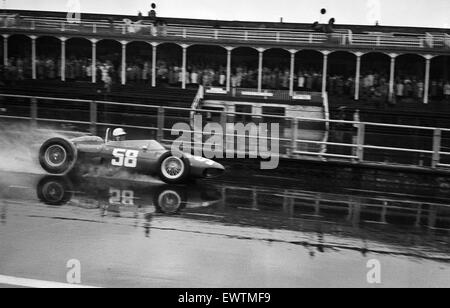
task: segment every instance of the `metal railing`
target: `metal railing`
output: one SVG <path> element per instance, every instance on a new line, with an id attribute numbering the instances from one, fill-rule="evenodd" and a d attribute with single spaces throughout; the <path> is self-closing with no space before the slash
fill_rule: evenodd
<path id="1" fill-rule="evenodd" d="M 366 122 L 345 121 L 337 120 L 331 120 L 311 118 L 297 118 L 295 122 L 297 126 L 299 120 L 325 123 L 328 124 L 333 123 L 347 125 L 352 125 L 357 128 L 356 142 L 352 144 L 346 143 L 325 142 L 297 139 L 292 140 L 294 149 L 292 153 L 295 155 L 307 155 L 323 157 L 345 158 L 357 162 L 365 162 L 364 155 L 365 151 L 371 149 L 376 150 L 405 153 L 423 154 L 431 156 L 431 163 L 430 168 L 435 169 L 442 167 L 449 168 L 450 164 L 444 163 L 441 162 L 441 156 L 450 156 L 450 151 L 442 151 L 442 132 L 450 132 L 450 129 L 427 127 L 389 124 Z M 426 150 L 414 148 L 384 146 L 365 144 L 365 137 L 367 128 L 372 126 L 373 127 L 381 127 L 395 129 L 401 129 L 418 130 L 432 133 L 433 145 L 431 149 Z M 301 143 L 320 144 L 324 146 L 336 146 L 352 148 L 352 154 L 343 155 L 341 154 L 333 154 L 321 152 L 319 153 L 300 151 L 296 150 L 297 143 Z M 294 125 L 294 129 L 299 127 Z"/>
<path id="2" fill-rule="evenodd" d="M 252 188 L 226 185 L 222 187 L 223 204 L 239 205 L 241 210 L 263 211 L 265 197 L 271 196 L 270 202 L 279 205 L 278 209 L 283 213 L 295 218 L 296 205 L 302 209 L 311 208 L 307 213 L 299 213 L 301 218 L 304 215 L 310 218 L 317 218 L 326 217 L 327 213 L 341 213 L 342 217 L 357 224 L 365 222 L 388 224 L 389 219 L 399 214 L 403 217 L 416 218 L 411 221 L 416 225 L 419 225 L 422 217 L 428 214 L 436 214 L 437 210 L 441 209 L 443 215 L 450 206 L 448 203 L 443 201 L 428 202 L 420 201 L 420 196 L 408 196 L 407 200 L 390 196 L 381 196 L 375 197 L 352 195 L 351 196 L 332 193 L 319 192 L 302 190 L 301 191 L 289 189 L 282 190 L 254 187 Z M 437 228 L 435 219 L 431 219 L 427 220 L 429 228 Z M 242 207 L 241 199 L 249 200 L 247 207 Z M 366 220 L 361 213 L 366 213 L 373 218 L 370 220 Z M 361 211 L 353 211 L 356 206 Z M 447 213 L 445 217 L 447 221 L 450 218 Z M 275 201 L 274 202 L 274 198 L 279 198 Z"/>
<path id="3" fill-rule="evenodd" d="M 211 26 L 185 25 L 170 24 L 162 26 L 156 26 L 146 21 L 135 23 L 128 20 L 111 22 L 94 20 L 83 20 L 78 23 L 70 23 L 64 18 L 50 18 L 30 16 L 22 16 L 18 19 L 11 15 L 0 15 L 0 27 L 11 29 L 40 30 L 53 32 L 57 34 L 65 33 L 112 34 L 123 35 L 128 37 L 135 36 L 149 36 L 170 37 L 186 39 L 247 41 L 258 42 L 271 42 L 293 44 L 318 44 L 349 45 L 359 47 L 370 47 L 437 48 L 450 48 L 448 35 L 444 33 L 433 34 L 429 33 L 406 35 L 391 33 L 369 34 L 354 34 L 350 29 L 339 29 L 331 34 L 320 33 L 306 28 L 302 29 L 264 29 L 225 27 L 216 28 Z"/>
<path id="4" fill-rule="evenodd" d="M 284 133 L 280 134 L 279 138 L 271 138 L 281 144 L 280 152 L 271 154 L 293 159 L 317 159 L 323 161 L 343 161 L 354 164 L 381 164 L 386 167 L 386 162 L 365 158 L 368 151 L 398 152 L 405 155 L 412 154 L 428 157 L 430 161 L 430 165 L 406 164 L 389 164 L 410 168 L 420 168 L 432 170 L 449 170 L 450 163 L 442 161 L 443 157 L 450 158 L 450 148 L 444 146 L 443 141 L 450 140 L 450 129 L 377 123 L 335 120 L 303 117 L 295 118 L 276 115 L 258 115 L 236 112 L 223 112 L 214 110 L 157 106 L 114 102 L 29 96 L 0 94 L 0 98 L 12 101 L 17 99 L 29 101 L 28 116 L 18 115 L 0 115 L 0 119 L 23 120 L 30 120 L 34 125 L 38 122 L 50 123 L 73 124 L 88 126 L 92 134 L 96 134 L 99 127 L 121 126 L 127 128 L 148 130 L 154 132 L 157 140 L 169 144 L 176 138 L 166 138 L 167 134 L 172 134 L 173 124 L 181 122 L 187 124 L 192 129 L 185 131 L 194 134 L 199 132 L 191 127 L 192 115 L 200 113 L 218 114 L 223 128 L 221 135 L 224 139 L 229 138 L 242 137 L 251 141 L 256 136 L 239 135 L 234 131 L 227 130 L 227 121 L 238 116 L 246 116 L 257 119 L 260 124 L 266 118 L 273 122 L 282 123 Z M 374 145 L 367 142 L 367 132 L 370 127 L 393 129 L 415 130 L 429 135 L 432 140 L 432 146 L 428 148 L 422 148 L 403 146 Z M 329 139 L 329 127 L 337 124 L 356 128 L 352 143 Z M 49 102 L 58 102 L 53 111 L 57 118 L 38 116 L 44 107 L 39 107 L 39 101 Z M 75 112 L 71 111 L 67 112 L 67 118 L 61 118 L 64 108 L 64 104 L 81 104 L 76 108 L 80 115 L 78 119 Z M 120 123 L 98 120 L 102 113 L 109 113 L 120 118 Z M 301 127 L 309 123 L 321 123 L 322 130 L 315 131 L 309 136 L 310 129 Z M 331 146 L 351 149 L 348 153 L 337 153 L 330 150 Z M 125 121 L 135 122 L 139 117 L 143 117 L 142 124 L 122 124 Z M 250 154 L 247 150 L 232 149 L 238 154 Z M 309 144 L 314 146 L 312 151 L 298 147 L 303 147 Z M 122 108 L 116 112 L 105 110 L 118 107 Z M 447 138 L 443 138 L 443 134 L 449 134 Z M 129 111 L 137 108 L 142 111 Z M 224 152 L 229 151 L 223 147 Z M 208 134 L 201 132 L 204 136 Z"/>

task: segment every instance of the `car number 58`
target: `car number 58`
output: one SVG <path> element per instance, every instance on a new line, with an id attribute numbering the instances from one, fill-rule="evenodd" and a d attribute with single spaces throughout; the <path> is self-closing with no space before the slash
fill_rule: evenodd
<path id="1" fill-rule="evenodd" d="M 137 161 L 139 153 L 140 152 L 136 150 L 114 149 L 112 153 L 114 157 L 110 163 L 114 166 L 122 167 L 122 166 L 130 168 L 136 168 L 137 166 Z"/>

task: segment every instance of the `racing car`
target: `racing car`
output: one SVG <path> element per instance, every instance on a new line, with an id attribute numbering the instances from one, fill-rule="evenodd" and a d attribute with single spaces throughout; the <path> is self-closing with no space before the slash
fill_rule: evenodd
<path id="1" fill-rule="evenodd" d="M 71 139 L 62 137 L 50 138 L 41 145 L 39 151 L 39 161 L 42 168 L 52 175 L 65 175 L 72 171 L 77 164 L 81 162 L 100 164 L 116 169 L 125 169 L 134 173 L 149 175 L 157 175 L 163 181 L 169 184 L 176 184 L 185 182 L 191 178 L 213 178 L 221 175 L 225 170 L 221 164 L 205 158 L 187 153 L 173 153 L 155 140 L 125 140 L 126 132 L 121 128 L 116 128 L 111 133 L 111 129 L 107 129 L 105 139 L 95 136 L 83 136 Z"/>

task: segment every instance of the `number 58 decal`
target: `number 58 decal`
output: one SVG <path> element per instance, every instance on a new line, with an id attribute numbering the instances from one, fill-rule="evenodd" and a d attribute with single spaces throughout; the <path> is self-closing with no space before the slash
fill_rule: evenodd
<path id="1" fill-rule="evenodd" d="M 137 166 L 137 160 L 139 153 L 140 152 L 136 150 L 114 149 L 112 153 L 114 157 L 111 162 L 112 165 L 122 167 L 122 166 L 130 168 L 136 168 Z"/>

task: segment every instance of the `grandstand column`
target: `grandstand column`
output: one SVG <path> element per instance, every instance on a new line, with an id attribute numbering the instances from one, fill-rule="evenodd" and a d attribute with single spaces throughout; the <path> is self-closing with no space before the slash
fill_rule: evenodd
<path id="1" fill-rule="evenodd" d="M 92 47 L 92 60 L 91 67 L 92 83 L 96 83 L 96 53 L 97 55 L 96 48 L 96 43 L 99 41 L 96 39 L 91 39 Z"/>
<path id="2" fill-rule="evenodd" d="M 66 42 L 67 38 L 63 37 L 60 38 L 61 42 L 61 81 L 65 81 L 66 77 Z"/>
<path id="3" fill-rule="evenodd" d="M 325 93 L 327 88 L 327 79 L 328 61 L 328 55 L 332 52 L 328 51 L 322 51 L 323 57 L 323 64 L 322 83 L 322 93 Z"/>
<path id="4" fill-rule="evenodd" d="M 36 42 L 37 36 L 30 36 L 32 44 L 32 78 L 33 80 L 37 79 L 36 64 Z"/>
<path id="5" fill-rule="evenodd" d="M 431 59 L 434 57 L 431 55 L 425 55 L 426 64 L 425 71 L 424 91 L 424 104 L 428 104 L 429 102 L 429 96 L 430 78 L 430 73 Z"/>
<path id="6" fill-rule="evenodd" d="M 264 48 L 258 48 L 259 56 L 258 74 L 258 92 L 261 92 L 262 90 L 262 79 L 263 61 L 263 54 L 265 50 Z"/>
<path id="7" fill-rule="evenodd" d="M 156 87 L 156 68 L 157 60 L 156 62 L 157 56 L 157 49 L 158 43 L 153 42 L 151 43 L 152 47 L 152 83 L 152 87 Z"/>
<path id="8" fill-rule="evenodd" d="M 297 52 L 297 50 L 289 50 L 290 54 L 291 54 L 290 71 L 290 76 L 289 91 L 289 95 L 292 97 L 294 93 L 294 82 L 295 60 L 295 56 Z"/>
<path id="9" fill-rule="evenodd" d="M 360 83 L 361 65 L 361 58 L 363 55 L 363 53 L 359 52 L 357 52 L 355 53 L 357 61 L 356 62 L 356 68 L 355 87 L 355 95 L 354 99 L 357 100 L 359 100 L 360 90 Z"/>
<path id="10" fill-rule="evenodd" d="M 182 89 L 186 89 L 186 82 L 187 58 L 187 49 L 189 46 L 190 45 L 183 44 L 181 45 L 182 49 Z"/>
<path id="11" fill-rule="evenodd" d="M 227 73 L 226 88 L 227 92 L 230 92 L 231 88 L 231 55 L 233 48 L 234 47 L 226 47 L 227 53 Z"/>
<path id="12" fill-rule="evenodd" d="M 389 55 L 391 58 L 390 76 L 389 87 L 389 99 L 391 102 L 394 96 L 394 91 L 395 67 L 397 54 L 391 54 Z"/>
<path id="13" fill-rule="evenodd" d="M 8 39 L 9 35 L 5 35 L 4 33 L 3 38 L 4 42 L 3 49 L 4 47 L 3 54 L 3 63 L 6 68 L 8 65 Z"/>
<path id="14" fill-rule="evenodd" d="M 122 45 L 122 53 L 121 70 L 121 81 L 122 85 L 125 85 L 126 83 L 126 47 L 128 43 L 127 41 L 122 41 L 120 42 Z"/>

